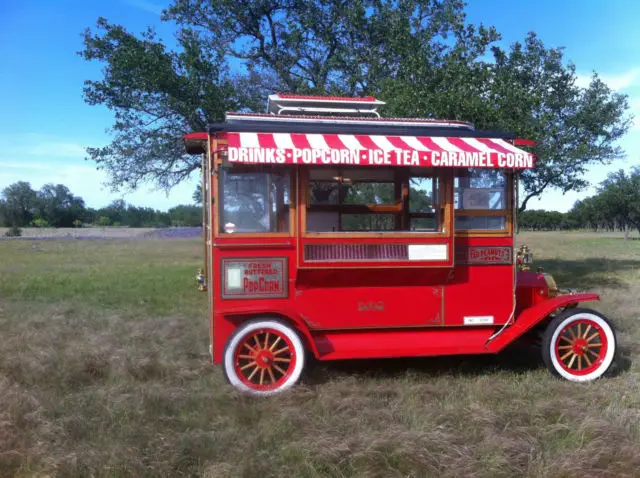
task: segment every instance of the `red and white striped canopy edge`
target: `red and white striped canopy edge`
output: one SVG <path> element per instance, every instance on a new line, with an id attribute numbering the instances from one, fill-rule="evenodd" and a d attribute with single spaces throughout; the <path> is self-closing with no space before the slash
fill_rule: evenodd
<path id="1" fill-rule="evenodd" d="M 227 134 L 228 146 L 228 161 L 238 163 L 261 164 L 265 163 L 282 164 L 378 166 L 464 167 L 530 169 L 534 167 L 534 155 L 499 138 L 367 135 L 335 134 L 259 133 L 231 132 Z"/>

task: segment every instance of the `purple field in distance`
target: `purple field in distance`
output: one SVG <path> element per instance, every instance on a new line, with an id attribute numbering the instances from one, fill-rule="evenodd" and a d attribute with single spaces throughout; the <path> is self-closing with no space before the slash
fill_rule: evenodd
<path id="1" fill-rule="evenodd" d="M 92 227 L 88 228 L 22 228 L 22 236 L 18 237 L 4 237 L 8 228 L 0 228 L 0 239 L 9 240 L 50 240 L 73 239 L 81 240 L 94 239 L 116 239 L 123 240 L 146 239 L 193 238 L 202 237 L 202 227 L 196 227 L 141 228 L 111 227 Z"/>

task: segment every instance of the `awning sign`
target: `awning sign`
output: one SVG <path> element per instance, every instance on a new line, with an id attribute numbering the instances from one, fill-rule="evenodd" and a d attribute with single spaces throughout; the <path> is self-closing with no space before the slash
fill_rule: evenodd
<path id="1" fill-rule="evenodd" d="M 376 166 L 451 167 L 530 169 L 534 167 L 534 155 L 519 148 L 500 138 L 442 137 L 318 134 L 270 133 L 228 133 L 227 160 L 231 163 L 258 164 L 280 164 Z"/>

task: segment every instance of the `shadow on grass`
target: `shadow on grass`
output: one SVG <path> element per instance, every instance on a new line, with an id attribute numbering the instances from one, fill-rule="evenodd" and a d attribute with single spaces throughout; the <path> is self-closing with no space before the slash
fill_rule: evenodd
<path id="1" fill-rule="evenodd" d="M 546 369 L 542 359 L 540 348 L 526 341 L 517 341 L 498 354 L 445 356 L 383 359 L 366 359 L 320 362 L 310 360 L 304 381 L 310 385 L 319 385 L 332 378 L 343 376 L 356 376 L 369 379 L 382 378 L 396 378 L 405 374 L 429 377 L 454 376 L 471 378 L 486 375 L 492 372 L 504 372 L 518 374 L 523 374 L 540 369 Z M 604 376 L 615 377 L 630 369 L 632 363 L 630 350 L 619 348 L 614 363 Z"/>
<path id="2" fill-rule="evenodd" d="M 320 384 L 330 378 L 334 378 L 343 375 L 356 375 L 361 378 L 391 378 L 407 374 L 434 377 L 449 375 L 468 377 L 480 376 L 495 371 L 502 371 L 516 373 L 524 373 L 544 367 L 539 349 L 519 343 L 511 346 L 499 354 L 442 356 L 428 357 L 380 359 L 360 359 L 322 362 L 311 361 L 304 381 L 310 384 Z"/>
<path id="3" fill-rule="evenodd" d="M 545 272 L 552 275 L 560 288 L 587 288 L 603 286 L 612 287 L 626 287 L 627 285 L 619 278 L 620 274 L 636 270 L 640 270 L 640 261 L 627 259 L 588 258 L 583 260 L 546 259 L 538 261 L 533 265 L 543 267 Z"/>

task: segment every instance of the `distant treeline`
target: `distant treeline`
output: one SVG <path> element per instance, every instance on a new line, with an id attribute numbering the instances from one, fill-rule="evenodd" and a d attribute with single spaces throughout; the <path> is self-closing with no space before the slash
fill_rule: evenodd
<path id="1" fill-rule="evenodd" d="M 584 229 L 596 231 L 619 231 L 640 230 L 640 168 L 634 166 L 628 174 L 622 170 L 609 174 L 606 180 L 602 181 L 595 195 L 575 203 L 570 211 L 563 213 L 555 211 L 533 210 L 526 210 L 518 214 L 518 225 L 521 230 L 563 230 Z"/>
<path id="2" fill-rule="evenodd" d="M 67 187 L 61 184 L 56 185 L 48 184 L 37 190 L 33 190 L 28 182 L 21 181 L 13 184 L 3 190 L 0 200 L 0 227 L 68 227 L 101 226 L 158 227 L 181 226 L 200 226 L 202 221 L 202 207 L 195 205 L 178 205 L 165 212 L 146 207 L 138 207 L 128 204 L 122 200 L 115 200 L 107 206 L 99 209 L 87 207 L 81 197 L 73 195 Z"/>

